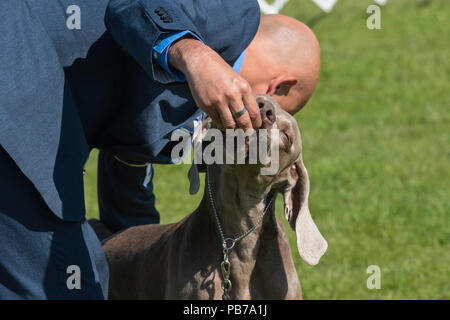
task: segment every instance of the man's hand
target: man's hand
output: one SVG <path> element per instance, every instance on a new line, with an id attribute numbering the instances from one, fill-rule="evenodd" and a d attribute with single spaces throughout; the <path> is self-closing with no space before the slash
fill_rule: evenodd
<path id="1" fill-rule="evenodd" d="M 197 106 L 210 116 L 215 123 L 223 130 L 239 127 L 245 130 L 250 129 L 258 129 L 261 125 L 261 119 L 259 109 L 250 86 L 247 81 L 238 74 L 213 50 L 199 41 L 193 38 L 183 38 L 173 43 L 168 52 L 168 61 L 171 66 L 179 70 L 185 75 L 192 94 Z M 247 111 L 239 117 L 233 115 L 241 110 L 245 107 Z"/>

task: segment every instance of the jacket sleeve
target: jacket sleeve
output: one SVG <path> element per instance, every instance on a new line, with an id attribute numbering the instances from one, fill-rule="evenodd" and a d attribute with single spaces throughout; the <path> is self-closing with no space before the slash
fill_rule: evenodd
<path id="1" fill-rule="evenodd" d="M 249 44 L 255 35 L 259 25 L 260 15 L 259 6 L 257 0 L 126 0 L 111 0 L 108 5 L 105 16 L 105 25 L 117 43 L 132 57 L 136 60 L 152 79 L 161 83 L 169 83 L 166 71 L 161 68 L 152 57 L 152 50 L 162 33 L 168 32 L 189 30 L 195 34 L 207 45 L 217 52 L 231 66 Z"/>

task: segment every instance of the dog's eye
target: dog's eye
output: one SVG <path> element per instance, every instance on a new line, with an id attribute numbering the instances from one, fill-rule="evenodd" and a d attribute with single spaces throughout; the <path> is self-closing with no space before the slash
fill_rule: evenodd
<path id="1" fill-rule="evenodd" d="M 288 132 L 288 131 L 283 129 L 282 131 L 281 129 L 281 132 L 285 137 L 287 141 L 290 144 L 288 145 L 292 145 L 292 140 L 291 136 Z"/>

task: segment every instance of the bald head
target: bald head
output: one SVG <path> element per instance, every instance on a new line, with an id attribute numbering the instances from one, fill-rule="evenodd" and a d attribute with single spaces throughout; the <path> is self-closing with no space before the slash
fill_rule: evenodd
<path id="1" fill-rule="evenodd" d="M 304 24 L 299 21 L 284 15 L 264 15 L 261 19 L 260 27 L 254 39 L 246 51 L 246 55 L 241 74 L 251 85 L 254 93 L 270 94 L 284 109 L 293 114 L 302 108 L 312 95 L 318 80 L 320 69 L 320 48 L 314 33 Z"/>

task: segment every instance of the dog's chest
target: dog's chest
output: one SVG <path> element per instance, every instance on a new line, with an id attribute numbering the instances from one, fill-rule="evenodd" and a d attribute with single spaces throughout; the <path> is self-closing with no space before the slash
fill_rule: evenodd
<path id="1" fill-rule="evenodd" d="M 231 273 L 230 280 L 232 284 L 232 288 L 229 294 L 232 300 L 266 299 L 268 298 L 285 299 L 288 293 L 287 289 L 288 285 L 286 281 L 283 281 L 283 286 L 273 285 L 273 278 L 266 273 L 258 271 L 259 268 L 254 266 L 250 269 L 244 265 L 235 262 L 231 264 L 233 269 Z M 193 274 L 178 272 L 179 278 L 176 285 L 174 282 L 167 292 L 168 296 L 165 298 L 174 299 L 214 300 L 221 300 L 223 295 L 222 282 L 222 276 L 219 269 L 219 261 L 216 265 L 211 265 L 198 271 Z"/>

